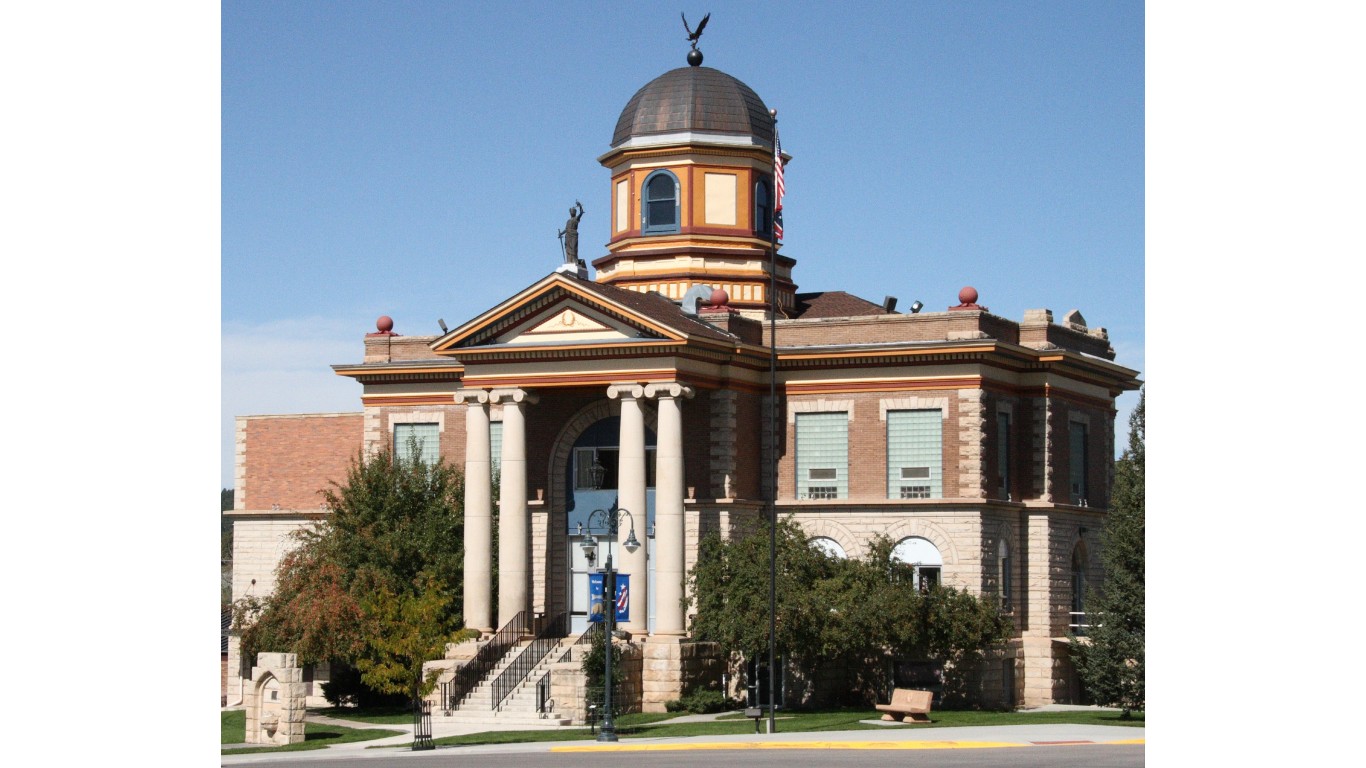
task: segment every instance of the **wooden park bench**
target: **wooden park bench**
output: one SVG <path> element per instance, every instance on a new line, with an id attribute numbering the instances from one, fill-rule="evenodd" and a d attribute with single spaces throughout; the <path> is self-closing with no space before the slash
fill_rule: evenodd
<path id="1" fill-rule="evenodd" d="M 910 723 L 930 723 L 929 715 L 933 693 L 929 691 L 895 688 L 889 704 L 876 704 L 876 710 L 883 712 L 882 721 L 896 721 Z"/>

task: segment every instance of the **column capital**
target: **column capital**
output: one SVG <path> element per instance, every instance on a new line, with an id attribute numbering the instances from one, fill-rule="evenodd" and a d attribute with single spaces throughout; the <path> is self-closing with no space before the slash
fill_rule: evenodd
<path id="1" fill-rule="evenodd" d="M 640 399 L 644 397 L 646 388 L 637 383 L 620 383 L 610 385 L 607 390 L 607 394 L 610 399 Z"/>
<path id="2" fill-rule="evenodd" d="M 645 396 L 649 398 L 671 398 L 676 399 L 680 397 L 690 399 L 694 396 L 695 390 L 691 387 L 676 381 L 674 382 L 667 382 L 651 383 L 645 387 Z"/>
<path id="3" fill-rule="evenodd" d="M 524 389 L 518 388 L 495 388 L 489 394 L 489 402 L 493 403 L 514 404 L 526 403 L 531 404 L 535 404 L 539 400 L 538 396 Z"/>
<path id="4" fill-rule="evenodd" d="M 487 390 L 479 389 L 461 389 L 456 392 L 454 396 L 456 404 L 487 404 L 490 400 L 490 394 Z"/>

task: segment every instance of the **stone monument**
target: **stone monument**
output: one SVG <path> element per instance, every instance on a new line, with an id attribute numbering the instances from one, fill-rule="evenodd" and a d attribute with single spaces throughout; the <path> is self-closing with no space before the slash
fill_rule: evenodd
<path id="1" fill-rule="evenodd" d="M 302 668 L 298 666 L 296 653 L 259 653 L 256 665 L 252 668 L 250 692 L 247 696 L 245 742 L 255 744 L 282 745 L 304 742 L 304 732 L 306 687 L 302 680 Z"/>

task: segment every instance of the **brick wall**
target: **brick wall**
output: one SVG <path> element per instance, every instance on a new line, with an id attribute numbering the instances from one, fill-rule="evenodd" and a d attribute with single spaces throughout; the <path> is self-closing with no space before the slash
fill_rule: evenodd
<path id="1" fill-rule="evenodd" d="M 344 481 L 349 465 L 357 456 L 362 444 L 362 415 L 357 413 L 282 416 L 254 416 L 242 418 L 244 450 L 237 459 L 244 463 L 245 471 L 239 474 L 245 487 L 236 488 L 235 509 L 270 509 L 277 504 L 282 509 L 316 510 L 322 501 L 319 491 L 328 487 L 330 481 Z"/>
<path id="2" fill-rule="evenodd" d="M 438 454 L 443 461 L 463 470 L 465 447 L 466 406 L 453 404 L 446 405 L 425 405 L 398 407 L 380 407 L 371 409 L 376 416 L 377 440 L 385 447 L 393 449 L 394 429 L 396 424 L 424 423 L 438 423 Z"/>
<path id="3" fill-rule="evenodd" d="M 881 401 L 912 397 L 922 400 L 946 399 L 942 428 L 943 466 L 942 488 L 945 498 L 959 497 L 962 473 L 960 457 L 976 437 L 968 434 L 966 441 L 959 420 L 960 403 L 957 390 L 917 390 L 905 392 L 886 392 L 799 396 L 789 396 L 786 403 L 814 403 L 822 400 L 832 403 L 849 403 L 853 410 L 853 417 L 849 423 L 849 499 L 887 500 L 886 422 L 882 418 Z M 780 420 L 785 427 L 779 436 L 780 445 L 784 446 L 778 465 L 779 500 L 795 499 L 796 431 L 793 424 L 787 422 L 787 406 L 780 411 Z"/>

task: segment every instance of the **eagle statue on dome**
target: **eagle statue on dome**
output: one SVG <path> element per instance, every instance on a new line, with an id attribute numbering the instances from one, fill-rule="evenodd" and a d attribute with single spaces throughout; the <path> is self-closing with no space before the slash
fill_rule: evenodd
<path id="1" fill-rule="evenodd" d="M 707 13 L 701 21 L 695 31 L 690 26 L 686 20 L 686 16 L 682 11 L 680 14 L 682 18 L 685 29 L 688 33 L 687 41 L 691 44 L 693 50 L 696 50 L 698 41 L 709 20 L 710 13 Z"/>

